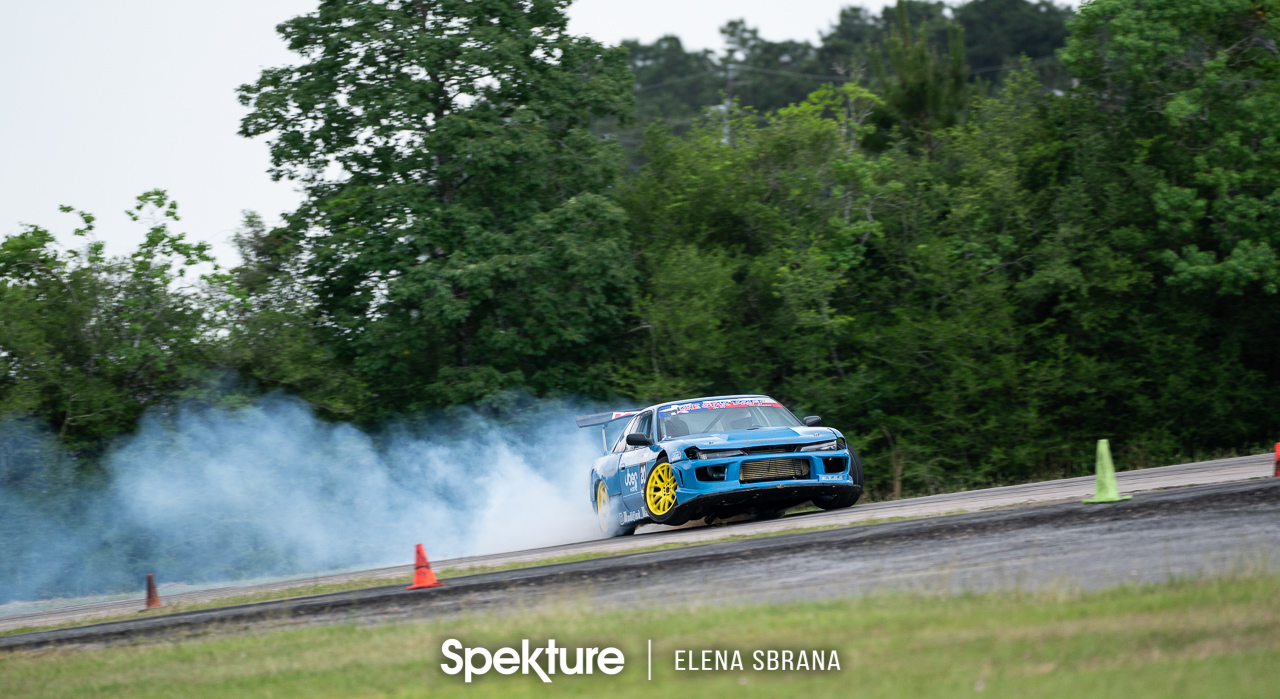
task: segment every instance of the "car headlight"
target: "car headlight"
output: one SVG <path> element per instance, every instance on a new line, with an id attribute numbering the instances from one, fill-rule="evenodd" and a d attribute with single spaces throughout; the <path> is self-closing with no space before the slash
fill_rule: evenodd
<path id="1" fill-rule="evenodd" d="M 843 450 L 846 446 L 845 440 L 841 438 L 832 440 L 803 446 L 798 450 L 802 452 Z"/>

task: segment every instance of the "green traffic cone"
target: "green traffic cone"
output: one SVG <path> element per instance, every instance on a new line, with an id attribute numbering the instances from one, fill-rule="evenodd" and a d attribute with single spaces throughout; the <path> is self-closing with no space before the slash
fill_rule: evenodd
<path id="1" fill-rule="evenodd" d="M 1097 451 L 1096 482 L 1096 493 L 1094 498 L 1082 501 L 1086 503 L 1101 503 L 1116 502 L 1131 499 L 1131 496 L 1119 494 L 1114 468 L 1107 439 L 1098 440 Z"/>

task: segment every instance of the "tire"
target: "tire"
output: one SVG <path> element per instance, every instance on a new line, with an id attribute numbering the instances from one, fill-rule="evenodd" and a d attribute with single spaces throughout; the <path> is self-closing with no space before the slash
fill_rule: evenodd
<path id="1" fill-rule="evenodd" d="M 614 504 L 615 500 L 609 496 L 605 482 L 597 479 L 595 503 L 598 524 L 603 534 L 608 537 L 628 536 L 634 533 L 637 525 L 633 524 L 623 526 L 618 523 L 618 511 Z"/>
<path id="2" fill-rule="evenodd" d="M 853 506 L 858 500 L 861 494 L 861 490 L 850 489 L 845 492 L 839 494 L 819 497 L 812 500 L 813 504 L 823 510 L 833 510 L 847 508 Z"/>
<path id="3" fill-rule="evenodd" d="M 677 485 L 673 471 L 668 460 L 664 456 L 650 470 L 646 477 L 643 495 L 643 507 L 648 518 L 657 523 L 672 526 L 679 526 L 688 522 L 688 514 L 677 505 L 675 492 Z"/>
<path id="4" fill-rule="evenodd" d="M 677 509 L 677 513 L 673 514 L 666 522 L 662 523 L 667 526 L 677 527 L 686 524 L 691 519 L 688 515 Z"/>

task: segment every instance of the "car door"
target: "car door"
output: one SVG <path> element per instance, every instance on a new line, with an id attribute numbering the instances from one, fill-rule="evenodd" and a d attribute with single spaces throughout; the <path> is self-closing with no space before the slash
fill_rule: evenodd
<path id="1" fill-rule="evenodd" d="M 647 446 L 636 446 L 626 445 L 621 455 L 619 470 L 622 476 L 622 494 L 624 505 L 628 510 L 640 509 L 643 499 L 643 488 L 644 480 L 648 473 L 648 467 L 654 459 L 656 452 Z M 624 433 L 624 445 L 626 434 L 637 433 L 644 434 L 654 440 L 654 426 L 653 411 L 649 410 L 637 415 Z"/>
<path id="2" fill-rule="evenodd" d="M 620 464 L 621 457 L 626 449 L 625 436 L 636 421 L 636 417 L 632 417 L 619 435 L 615 438 L 608 454 L 599 463 L 598 471 L 605 482 L 611 497 L 619 497 L 625 490 Z"/>

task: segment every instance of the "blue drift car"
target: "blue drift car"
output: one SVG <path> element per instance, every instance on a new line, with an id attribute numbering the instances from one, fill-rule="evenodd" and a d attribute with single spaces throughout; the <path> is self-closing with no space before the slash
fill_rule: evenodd
<path id="1" fill-rule="evenodd" d="M 780 516 L 786 509 L 808 501 L 828 510 L 852 506 L 862 494 L 863 476 L 860 462 L 838 430 L 820 426 L 820 418 L 813 416 L 799 420 L 781 404 L 762 394 L 694 399 L 660 404 L 649 408 L 578 416 L 578 427 L 601 427 L 604 455 L 594 462 L 591 475 L 591 498 L 604 534 L 612 536 L 631 534 L 638 525 L 650 522 L 676 526 L 703 517 L 708 522 L 743 514 L 766 518 Z"/>

